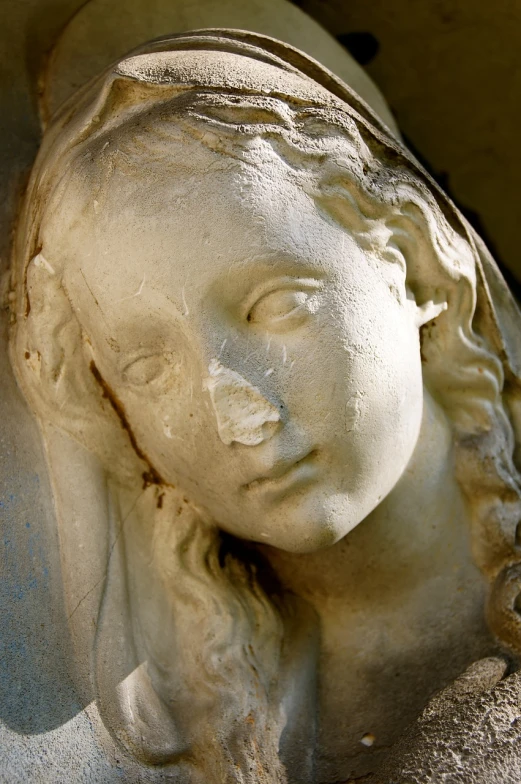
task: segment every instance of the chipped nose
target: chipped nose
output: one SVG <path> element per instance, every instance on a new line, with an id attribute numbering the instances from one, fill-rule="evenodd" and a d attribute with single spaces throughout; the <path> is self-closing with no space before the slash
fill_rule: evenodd
<path id="1" fill-rule="evenodd" d="M 274 428 L 268 423 L 276 423 L 281 420 L 277 408 L 266 399 L 259 390 L 248 382 L 239 374 L 223 366 L 216 358 L 209 363 L 209 374 L 203 386 L 208 390 L 217 422 L 219 436 L 225 445 L 236 442 L 247 445 L 257 445 L 270 438 Z"/>

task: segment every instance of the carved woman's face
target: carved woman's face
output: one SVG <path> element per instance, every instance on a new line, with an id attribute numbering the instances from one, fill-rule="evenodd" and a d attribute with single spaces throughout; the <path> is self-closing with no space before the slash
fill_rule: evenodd
<path id="1" fill-rule="evenodd" d="M 90 199 L 66 244 L 76 260 L 66 269 L 66 286 L 92 344 L 96 366 L 123 406 L 137 445 L 164 480 L 179 487 L 224 529 L 236 535 L 295 552 L 311 551 L 336 542 L 361 521 L 393 488 L 411 457 L 418 436 L 422 409 L 422 389 L 417 306 L 406 294 L 404 265 L 377 259 L 320 209 L 269 146 L 259 142 L 255 166 L 219 156 L 194 142 L 190 145 L 173 145 L 172 158 L 159 166 L 116 166 L 104 193 Z M 71 198 L 68 209 L 79 211 Z"/>

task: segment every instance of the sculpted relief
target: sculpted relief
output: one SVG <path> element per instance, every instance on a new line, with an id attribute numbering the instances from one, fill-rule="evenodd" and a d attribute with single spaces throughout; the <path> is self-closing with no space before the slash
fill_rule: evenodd
<path id="1" fill-rule="evenodd" d="M 45 131 L 16 230 L 13 258 L 11 356 L 20 387 L 42 430 L 55 497 L 77 688 L 97 703 L 103 722 L 119 746 L 142 766 L 143 782 L 156 771 L 173 782 L 292 782 L 519 781 L 519 691 L 516 669 L 521 627 L 515 604 L 521 588 L 521 559 L 516 528 L 521 517 L 517 447 L 519 436 L 519 314 L 492 258 L 456 208 L 364 101 L 317 62 L 285 44 L 256 34 L 212 29 L 157 40 L 126 56 L 65 102 Z"/>

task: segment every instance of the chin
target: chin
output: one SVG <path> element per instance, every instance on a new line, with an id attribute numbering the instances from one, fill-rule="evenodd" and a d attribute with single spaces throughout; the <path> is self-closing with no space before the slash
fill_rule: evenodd
<path id="1" fill-rule="evenodd" d="M 284 543 L 280 545 L 273 544 L 280 549 L 297 554 L 307 554 L 316 552 L 331 547 L 343 538 L 344 534 L 328 529 L 323 529 L 318 531 L 306 532 L 301 539 L 288 543 Z"/>
<path id="2" fill-rule="evenodd" d="M 351 531 L 359 521 L 352 522 L 351 515 L 346 514 L 346 497 L 335 496 L 326 500 L 322 499 L 322 503 L 308 503 L 298 510 L 294 510 L 289 514 L 284 514 L 281 508 L 279 515 L 271 515 L 270 524 L 270 536 L 262 541 L 272 546 L 285 551 L 298 554 L 312 553 L 333 546 Z"/>

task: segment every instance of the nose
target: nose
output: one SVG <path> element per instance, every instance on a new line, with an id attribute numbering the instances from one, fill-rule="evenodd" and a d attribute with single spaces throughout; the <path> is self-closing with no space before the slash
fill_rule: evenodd
<path id="1" fill-rule="evenodd" d="M 209 374 L 204 384 L 209 393 L 216 419 L 219 436 L 225 445 L 236 442 L 247 445 L 257 445 L 269 439 L 277 428 L 277 424 L 280 420 L 280 414 L 276 407 L 263 396 L 259 389 L 252 385 L 238 373 L 225 367 L 218 360 L 214 359 L 209 364 Z"/>

